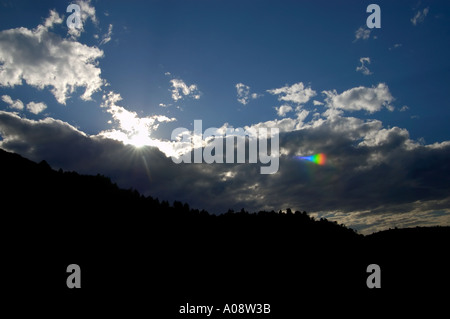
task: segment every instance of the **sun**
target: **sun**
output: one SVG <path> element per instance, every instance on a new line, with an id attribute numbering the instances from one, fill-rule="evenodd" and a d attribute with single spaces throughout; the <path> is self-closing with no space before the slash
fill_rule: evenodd
<path id="1" fill-rule="evenodd" d="M 140 148 L 147 145 L 151 145 L 152 141 L 152 140 L 146 133 L 140 132 L 136 134 L 135 134 L 130 137 L 128 137 L 128 141 L 126 143 L 134 146 L 138 148 Z"/>

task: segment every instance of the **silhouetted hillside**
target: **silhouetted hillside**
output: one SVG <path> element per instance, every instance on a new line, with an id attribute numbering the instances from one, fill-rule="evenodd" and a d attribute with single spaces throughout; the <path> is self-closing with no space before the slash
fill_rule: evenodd
<path id="1" fill-rule="evenodd" d="M 305 212 L 293 212 L 289 209 L 284 213 L 272 211 L 268 212 L 249 213 L 243 209 L 239 212 L 230 211 L 218 216 L 210 214 L 204 210 L 192 209 L 188 204 L 175 201 L 172 205 L 165 201 L 160 201 L 149 196 L 145 197 L 141 195 L 135 190 L 122 190 L 107 177 L 100 175 L 83 175 L 73 172 L 54 171 L 45 160 L 38 164 L 17 155 L 0 150 L 0 170 L 2 178 L 1 192 L 3 197 L 19 205 L 15 208 L 18 214 L 29 215 L 28 217 L 67 219 L 68 225 L 82 220 L 85 226 L 91 223 L 113 223 L 119 219 L 121 223 L 135 223 L 133 227 L 141 226 L 143 220 L 176 223 L 194 223 L 193 227 L 200 222 L 208 223 L 210 227 L 220 226 L 234 231 L 243 236 L 250 230 L 255 233 L 266 231 L 263 225 L 269 226 L 273 230 L 283 228 L 273 240 L 292 240 L 299 236 L 303 237 L 312 236 L 316 237 L 331 236 L 344 239 L 358 237 L 354 231 L 342 225 L 322 219 L 316 221 Z M 270 231 L 264 235 L 271 238 Z M 46 211 L 38 211 L 39 207 Z"/>
<path id="2" fill-rule="evenodd" d="M 237 213 L 230 211 L 217 217 L 180 202 L 170 203 L 141 195 L 136 190 L 122 190 L 104 175 L 90 176 L 52 170 L 45 161 L 38 164 L 0 149 L 1 197 L 2 201 L 1 220 L 4 238 L 3 243 L 7 281 L 18 295 L 23 291 L 31 291 L 40 298 L 56 299 L 60 302 L 92 302 L 100 294 L 113 304 L 128 300 L 153 302 L 169 311 L 167 317 L 176 317 L 179 305 L 190 302 L 218 304 L 228 302 L 256 303 L 267 302 L 272 304 L 275 313 L 299 313 L 298 303 L 301 299 L 302 310 L 317 307 L 325 297 L 330 304 L 344 296 L 350 300 L 366 300 L 380 298 L 380 294 L 366 287 L 367 266 L 374 263 L 380 265 L 382 272 L 382 291 L 396 295 L 426 290 L 431 293 L 448 281 L 447 245 L 450 238 L 449 227 L 389 230 L 365 237 L 342 225 L 325 220 L 315 220 L 305 212 L 268 212 L 248 213 L 243 209 Z M 66 266 L 73 263 L 79 264 L 83 273 L 83 295 L 65 287 Z M 36 275 L 30 280 L 30 269 Z M 319 307 L 318 314 L 328 309 Z"/>

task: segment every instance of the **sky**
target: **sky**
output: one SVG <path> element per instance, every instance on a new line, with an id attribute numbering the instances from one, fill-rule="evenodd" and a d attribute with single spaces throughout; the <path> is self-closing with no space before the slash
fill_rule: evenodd
<path id="1" fill-rule="evenodd" d="M 450 225 L 450 61 L 450 3 L 446 1 L 259 1 L 253 0 L 101 1 L 0 1 L 0 147 L 36 161 L 46 160 L 53 168 L 108 176 L 121 187 L 134 188 L 143 194 L 170 201 L 179 200 L 216 214 L 243 208 L 249 211 L 290 209 L 310 212 L 314 217 L 338 221 L 364 234 L 395 227 Z M 194 120 L 202 120 L 202 131 L 215 127 L 217 135 L 235 127 L 258 133 L 263 128 L 278 129 L 279 151 L 271 154 L 279 158 L 279 167 L 274 174 L 261 174 L 262 161 L 239 163 L 176 163 L 172 160 L 192 151 L 193 145 L 171 135 L 178 127 L 194 134 Z M 365 11 L 371 2 L 379 5 L 380 28 L 369 28 L 366 20 L 373 13 Z M 65 12 L 72 2 L 80 7 L 80 28 L 69 27 L 72 11 Z M 317 163 L 306 159 L 321 153 L 327 161 Z M 203 147 L 214 142 L 205 138 Z"/>

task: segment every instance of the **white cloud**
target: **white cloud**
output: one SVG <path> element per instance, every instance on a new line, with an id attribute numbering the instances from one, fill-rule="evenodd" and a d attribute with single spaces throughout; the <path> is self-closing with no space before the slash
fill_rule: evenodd
<path id="1" fill-rule="evenodd" d="M 309 114 L 310 112 L 306 110 L 301 110 L 297 112 L 297 120 L 296 129 L 300 129 L 303 125 L 306 118 Z"/>
<path id="2" fill-rule="evenodd" d="M 324 103 L 316 100 L 313 100 L 313 105 L 315 106 L 319 106 L 324 105 Z"/>
<path id="3" fill-rule="evenodd" d="M 307 103 L 310 99 L 310 98 L 315 96 L 316 92 L 309 87 L 305 88 L 304 83 L 300 82 L 289 86 L 285 86 L 281 88 L 266 90 L 271 94 L 276 95 L 280 95 L 277 99 L 281 101 L 292 102 L 299 104 Z"/>
<path id="4" fill-rule="evenodd" d="M 54 10 L 50 10 L 50 12 L 49 16 L 45 21 L 43 26 L 46 28 L 51 28 L 56 24 L 61 24 L 63 21 L 62 17 L 55 11 Z"/>
<path id="5" fill-rule="evenodd" d="M 449 185 L 442 180 L 441 176 L 449 176 L 450 141 L 425 145 L 410 140 L 407 130 L 396 127 L 385 129 L 380 121 L 340 116 L 312 121 L 298 129 L 299 123 L 306 118 L 308 111 L 301 109 L 296 118 L 286 118 L 252 125 L 248 130 L 260 127 L 276 127 L 280 129 L 280 170 L 270 179 L 259 173 L 259 166 L 248 163 L 224 165 L 174 165 L 171 159 L 152 147 L 143 147 L 139 153 L 133 152 L 134 148 L 101 136 L 89 136 L 65 122 L 49 118 L 37 121 L 24 118 L 11 112 L 0 111 L 0 147 L 17 152 L 36 161 L 46 160 L 53 166 L 85 173 L 99 173 L 110 177 L 122 187 L 133 187 L 145 194 L 149 194 L 171 201 L 175 200 L 188 201 L 193 207 L 203 207 L 209 211 L 222 212 L 229 208 L 245 207 L 249 211 L 279 209 L 284 207 L 305 210 L 316 216 L 323 215 L 327 218 L 369 231 L 390 228 L 393 222 L 406 226 L 434 224 L 449 225 Z M 295 158 L 298 154 L 312 155 L 321 152 L 326 153 L 327 166 L 314 166 L 314 174 L 307 168 L 311 165 Z M 191 149 L 190 143 L 152 140 L 156 147 L 182 153 Z M 108 107 L 120 101 L 120 95 L 111 92 L 105 96 L 103 107 Z M 122 111 L 134 121 L 138 118 L 137 114 L 118 108 L 117 112 Z M 126 140 L 128 134 L 118 128 L 115 132 Z M 426 165 L 432 158 L 434 165 Z M 435 215 L 436 210 L 446 211 Z M 261 185 L 256 190 L 254 185 Z"/>
<path id="6" fill-rule="evenodd" d="M 297 124 L 297 120 L 296 119 L 288 118 L 284 118 L 280 120 L 276 119 L 263 122 L 261 122 L 247 126 L 244 127 L 244 129 L 250 132 L 255 132 L 261 128 L 278 128 L 280 133 L 283 132 L 290 132 L 294 130 Z"/>
<path id="7" fill-rule="evenodd" d="M 103 36 L 102 41 L 101 39 L 100 45 L 106 44 L 107 43 L 111 41 L 112 32 L 113 26 L 112 24 L 109 24 L 108 30 L 106 34 L 104 35 Z"/>
<path id="8" fill-rule="evenodd" d="M 248 103 L 249 97 L 250 87 L 241 83 L 237 83 L 235 87 L 236 87 L 237 93 L 237 98 L 238 102 L 244 105 L 245 105 Z"/>
<path id="9" fill-rule="evenodd" d="M 356 71 L 359 72 L 360 72 L 365 75 L 370 75 L 373 73 L 367 68 L 366 63 L 369 64 L 371 63 L 371 61 L 369 57 L 363 57 L 359 60 L 361 64 L 361 65 L 356 68 Z"/>
<path id="10" fill-rule="evenodd" d="M 410 108 L 406 105 L 403 105 L 400 109 L 400 110 L 398 111 L 403 112 L 409 109 Z"/>
<path id="11" fill-rule="evenodd" d="M 245 105 L 249 102 L 250 87 L 242 83 L 237 83 L 235 87 L 236 87 L 237 93 L 237 98 L 238 102 L 244 105 Z"/>
<path id="12" fill-rule="evenodd" d="M 182 80 L 180 79 L 171 79 L 170 82 L 173 88 L 172 91 L 172 98 L 175 102 L 183 98 L 183 94 L 185 96 L 191 97 L 197 100 L 200 99 L 200 93 L 196 84 L 188 85 Z"/>
<path id="13" fill-rule="evenodd" d="M 31 101 L 33 102 L 29 102 L 26 107 L 28 111 L 34 114 L 38 114 L 40 113 L 47 108 L 47 105 L 45 103 L 41 102 L 35 102 Z"/>
<path id="14" fill-rule="evenodd" d="M 87 19 L 92 19 L 90 20 L 97 25 L 98 21 L 96 15 L 96 9 L 91 4 L 91 0 L 78 0 L 74 2 L 80 6 L 81 16 L 82 21 L 87 21 Z"/>
<path id="15" fill-rule="evenodd" d="M 237 101 L 242 104 L 245 105 L 251 100 L 249 99 L 256 99 L 262 96 L 261 94 L 253 93 L 250 94 L 250 88 L 249 86 L 242 83 L 238 83 L 235 85 L 237 92 Z"/>
<path id="16" fill-rule="evenodd" d="M 423 22 L 429 11 L 429 6 L 421 11 L 419 10 L 414 17 L 410 20 L 415 27 L 418 24 Z"/>
<path id="17" fill-rule="evenodd" d="M 24 104 L 20 99 L 14 100 L 9 96 L 7 95 L 3 95 L 2 98 L 3 101 L 8 104 L 9 107 L 15 110 L 23 110 L 24 108 Z M 34 114 L 38 114 L 47 108 L 46 104 L 42 102 L 30 102 L 26 105 L 26 109 L 30 112 Z"/>
<path id="18" fill-rule="evenodd" d="M 371 31 L 373 30 L 369 29 L 368 29 L 364 26 L 363 26 L 359 28 L 355 31 L 355 38 L 353 42 L 355 42 L 361 39 L 364 40 L 365 40 L 369 39 Z"/>
<path id="19" fill-rule="evenodd" d="M 139 117 L 136 112 L 127 110 L 127 109 L 116 104 L 122 100 L 120 94 L 111 91 L 103 96 L 103 100 L 102 107 L 107 108 L 107 112 L 111 114 L 113 119 L 117 125 L 117 128 L 100 132 L 98 135 L 118 140 L 127 144 L 131 144 L 137 146 L 150 145 L 154 146 L 157 141 L 150 136 L 158 128 L 160 123 L 176 121 L 176 118 L 169 118 L 163 115 L 156 115 L 144 117 Z"/>
<path id="20" fill-rule="evenodd" d="M 74 2 L 80 6 L 81 23 L 81 27 L 79 28 L 69 28 L 68 32 L 69 36 L 70 34 L 73 40 L 79 37 L 84 30 L 84 26 L 85 22 L 89 19 L 96 25 L 98 24 L 98 19 L 97 21 L 95 6 L 94 8 L 91 4 L 91 0 L 78 0 Z"/>
<path id="21" fill-rule="evenodd" d="M 9 96 L 7 95 L 3 95 L 2 98 L 3 101 L 8 104 L 9 107 L 16 110 L 22 110 L 24 109 L 24 105 L 22 101 L 20 99 L 14 100 Z"/>
<path id="22" fill-rule="evenodd" d="M 305 110 L 300 110 L 296 113 L 297 117 L 295 118 L 286 117 L 281 119 L 276 119 L 258 123 L 250 125 L 244 127 L 247 131 L 255 132 L 261 128 L 278 128 L 280 133 L 285 132 L 290 132 L 301 129 L 304 125 L 304 121 L 309 114 L 309 111 Z"/>
<path id="23" fill-rule="evenodd" d="M 283 117 L 287 114 L 286 113 L 290 112 L 294 109 L 291 106 L 287 105 L 283 105 L 279 107 L 275 107 L 275 108 L 277 112 L 278 116 Z"/>
<path id="24" fill-rule="evenodd" d="M 84 100 L 90 100 L 93 93 L 99 90 L 105 82 L 100 76 L 101 70 L 98 66 L 97 59 L 103 57 L 103 51 L 95 47 L 91 47 L 68 39 L 64 39 L 57 35 L 48 31 L 48 27 L 40 25 L 32 31 L 24 27 L 0 31 L 0 38 L 0 86 L 13 87 L 17 85 L 22 85 L 24 80 L 28 85 L 41 89 L 51 86 L 51 91 L 59 103 L 65 104 L 67 97 L 79 87 L 84 87 L 85 91 L 80 98 Z M 60 21 L 53 12 L 45 23 L 48 26 Z"/>
<path id="25" fill-rule="evenodd" d="M 340 94 L 337 94 L 336 90 L 330 91 L 322 91 L 327 96 L 326 101 L 328 107 L 335 109 L 340 109 L 350 111 L 365 110 L 371 113 L 378 111 L 384 106 L 392 112 L 393 108 L 390 104 L 394 99 L 389 90 L 388 86 L 381 82 L 378 86 L 369 88 L 360 86 L 347 90 Z"/>

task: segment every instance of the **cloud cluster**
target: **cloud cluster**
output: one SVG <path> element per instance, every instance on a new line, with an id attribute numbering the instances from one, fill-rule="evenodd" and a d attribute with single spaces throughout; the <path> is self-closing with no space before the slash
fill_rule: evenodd
<path id="1" fill-rule="evenodd" d="M 359 72 L 360 72 L 365 75 L 371 75 L 372 73 L 368 68 L 366 64 L 366 63 L 369 64 L 371 63 L 371 61 L 369 57 L 363 57 L 359 60 L 361 64 L 361 65 L 356 68 L 356 71 Z"/>
<path id="2" fill-rule="evenodd" d="M 237 92 L 237 101 L 243 105 L 247 105 L 251 99 L 256 99 L 260 97 L 262 95 L 255 93 L 251 93 L 250 95 L 250 88 L 249 86 L 242 83 L 238 83 L 235 85 Z"/>
<path id="3" fill-rule="evenodd" d="M 342 222 L 366 232 L 396 225 L 417 224 L 427 216 L 427 222 L 438 224 L 449 216 L 450 190 L 450 168 L 447 164 L 450 160 L 450 142 L 422 145 L 411 140 L 407 131 L 396 127 L 385 129 L 380 121 L 341 116 L 312 120 L 297 130 L 293 125 L 280 134 L 280 169 L 276 175 L 260 175 L 259 165 L 246 163 L 242 164 L 176 164 L 156 147 L 137 148 L 103 136 L 89 136 L 67 123 L 49 118 L 37 121 L 22 118 L 13 113 L 0 111 L 0 123 L 1 147 L 21 154 L 37 161 L 45 159 L 55 168 L 71 169 L 86 173 L 100 173 L 110 176 L 123 187 L 135 187 L 142 192 L 165 199 L 186 201 L 195 207 L 204 208 L 217 213 L 224 212 L 229 208 L 238 209 L 244 207 L 250 210 L 290 208 L 304 210 Z M 295 155 L 309 155 L 324 152 L 327 157 L 327 165 L 321 166 L 295 159 Z M 279 121 L 273 125 L 281 126 Z"/>
<path id="4" fill-rule="evenodd" d="M 9 96 L 7 95 L 3 95 L 2 98 L 3 101 L 8 104 L 9 108 L 19 111 L 21 111 L 24 109 L 24 105 L 22 101 L 20 99 L 14 100 Z M 38 114 L 40 113 L 47 108 L 46 104 L 42 102 L 35 102 L 31 101 L 26 105 L 26 109 L 30 112 L 34 114 Z"/>
<path id="5" fill-rule="evenodd" d="M 284 117 L 287 113 L 292 111 L 294 109 L 289 105 L 281 105 L 280 107 L 276 107 L 277 115 L 281 117 Z"/>
<path id="6" fill-rule="evenodd" d="M 266 91 L 277 97 L 281 105 L 274 108 L 280 118 L 247 125 L 244 129 L 254 131 L 263 128 L 278 128 L 280 132 L 280 156 L 279 171 L 272 175 L 260 175 L 260 163 L 212 164 L 174 164 L 170 156 L 190 149 L 192 145 L 185 145 L 180 141 L 159 140 L 153 136 L 160 124 L 177 120 L 163 115 L 141 116 L 121 105 L 121 95 L 112 91 L 104 91 L 101 106 L 111 117 L 111 128 L 94 135 L 87 134 L 66 122 L 49 117 L 38 120 L 27 119 L 22 111 L 40 114 L 47 108 L 44 102 L 24 103 L 7 95 L 0 97 L 8 106 L 8 111 L 0 111 L 0 147 L 20 154 L 36 161 L 46 160 L 54 167 L 91 174 L 100 173 L 109 176 L 122 187 L 133 187 L 143 193 L 171 201 L 176 200 L 186 201 L 194 207 L 207 209 L 215 214 L 225 212 L 228 208 L 239 209 L 243 207 L 251 211 L 287 208 L 305 210 L 319 216 L 343 222 L 364 232 L 370 232 L 388 227 L 430 224 L 450 224 L 450 141 L 428 145 L 410 139 L 408 130 L 397 127 L 384 128 L 382 121 L 371 119 L 366 120 L 350 116 L 348 112 L 363 111 L 372 114 L 385 108 L 392 111 L 394 99 L 387 85 L 383 83 L 371 87 L 357 86 L 339 93 L 335 90 L 322 91 L 325 97 L 324 101 L 313 100 L 314 111 L 304 105 L 317 95 L 316 91 L 301 82 Z M 64 39 L 49 30 L 64 21 L 58 13 L 51 11 L 49 17 L 35 29 L 17 28 L 0 32 L 0 86 L 11 87 L 25 83 L 40 89 L 49 87 L 58 102 L 63 104 L 77 88 L 86 88 L 81 98 L 88 101 L 94 92 L 100 91 L 106 82 L 102 79 L 98 61 L 103 55 L 103 51 L 75 41 L 84 29 L 69 32 L 69 37 Z M 201 94 L 196 84 L 186 84 L 182 79 L 171 79 L 171 97 L 176 102 L 185 97 L 199 99 Z M 243 83 L 236 83 L 238 102 L 245 105 L 259 96 Z M 95 10 L 90 1 L 79 0 L 83 22 L 90 19 L 94 24 L 98 23 Z M 328 164 L 321 166 L 297 158 L 318 153 L 326 154 Z M 369 39 L 371 30 L 361 27 L 355 33 L 355 41 Z M 364 56 L 356 70 L 368 76 L 370 59 Z M 415 25 L 423 20 L 428 12 L 428 7 L 410 21 Z M 100 44 L 110 42 L 113 27 L 111 23 Z M 218 131 L 223 131 L 230 125 L 226 122 Z"/>
<path id="7" fill-rule="evenodd" d="M 63 21 L 62 17 L 56 11 L 52 10 L 50 10 L 49 16 L 44 22 L 43 26 L 41 25 L 37 27 L 39 28 L 43 28 L 47 29 L 47 30 L 51 28 L 55 25 L 57 24 L 61 24 Z"/>
<path id="8" fill-rule="evenodd" d="M 200 99 L 200 93 L 196 84 L 187 85 L 183 80 L 179 79 L 171 79 L 170 82 L 172 86 L 172 98 L 175 102 L 183 98 L 183 96 L 191 97 L 197 100 Z"/>
<path id="9" fill-rule="evenodd" d="M 364 87 L 362 86 L 353 88 L 345 91 L 339 94 L 335 90 L 322 92 L 326 95 L 326 102 L 328 107 L 336 109 L 340 109 L 348 111 L 353 111 L 364 110 L 373 113 L 380 110 L 384 107 L 391 111 L 394 109 L 391 103 L 394 99 L 389 90 L 388 86 L 384 83 L 380 83 L 376 86 L 372 87 Z"/>
<path id="10" fill-rule="evenodd" d="M 45 20 L 44 24 L 38 26 L 33 31 L 23 27 L 14 29 L 5 30 L 0 32 L 0 86 L 11 87 L 22 85 L 24 80 L 28 85 L 41 89 L 49 86 L 58 103 L 65 104 L 68 96 L 80 87 L 84 87 L 86 91 L 80 96 L 84 100 L 90 100 L 93 93 L 100 90 L 105 81 L 101 78 L 101 70 L 97 64 L 97 60 L 103 56 L 103 51 L 95 47 L 91 47 L 72 40 L 62 38 L 48 30 L 55 24 L 60 24 L 62 20 L 57 13 L 51 10 L 50 17 Z"/>
<path id="11" fill-rule="evenodd" d="M 267 92 L 273 95 L 279 95 L 278 100 L 287 102 L 291 102 L 299 104 L 303 104 L 309 101 L 312 97 L 316 96 L 316 92 L 309 87 L 305 87 L 305 85 L 301 82 L 294 84 L 290 86 L 286 86 L 279 88 L 275 89 L 267 90 Z"/>
<path id="12" fill-rule="evenodd" d="M 370 38 L 370 36 L 372 29 L 365 28 L 367 27 L 365 26 L 361 26 L 363 27 L 359 27 L 355 32 L 355 38 L 353 42 L 355 42 L 361 39 L 364 40 L 366 40 Z"/>
<path id="13" fill-rule="evenodd" d="M 136 146 L 151 145 L 155 145 L 155 140 L 151 137 L 152 133 L 158 129 L 160 123 L 175 121 L 177 119 L 161 115 L 156 115 L 143 117 L 139 117 L 136 112 L 130 111 L 123 107 L 118 105 L 117 103 L 122 100 L 120 94 L 111 91 L 104 95 L 103 96 L 103 102 L 101 106 L 107 109 L 107 112 L 111 114 L 113 119 L 117 125 L 117 128 L 103 131 L 98 135 L 124 142 L 126 144 L 131 144 Z"/>
<path id="14" fill-rule="evenodd" d="M 47 105 L 45 103 L 41 102 L 29 102 L 27 105 L 27 110 L 32 113 L 34 114 L 38 114 L 45 110 L 47 107 Z"/>
<path id="15" fill-rule="evenodd" d="M 18 110 L 22 110 L 24 109 L 24 105 L 22 101 L 20 99 L 14 100 L 9 96 L 7 95 L 3 95 L 2 98 L 3 101 L 8 104 L 8 105 L 11 109 Z"/>

